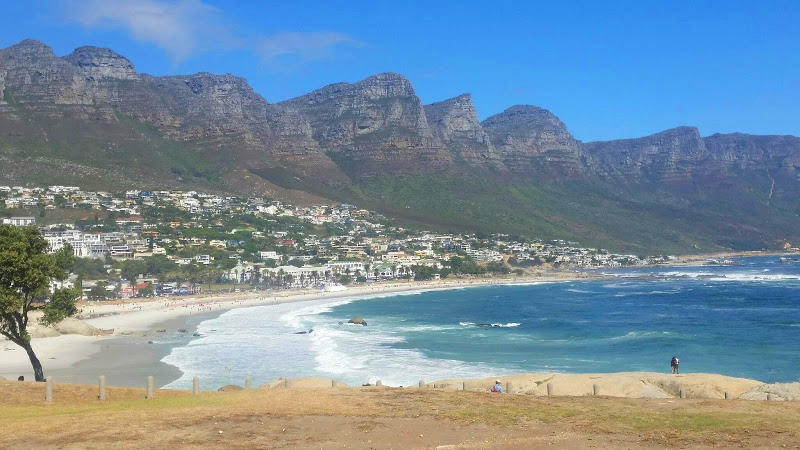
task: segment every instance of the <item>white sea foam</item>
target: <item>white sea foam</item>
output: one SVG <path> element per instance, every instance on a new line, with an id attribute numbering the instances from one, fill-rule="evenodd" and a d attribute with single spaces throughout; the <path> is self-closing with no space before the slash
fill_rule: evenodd
<path id="1" fill-rule="evenodd" d="M 182 347 L 176 347 L 163 361 L 179 368 L 185 374 L 167 388 L 189 388 L 193 376 L 199 376 L 208 389 L 226 384 L 239 384 L 249 375 L 256 384 L 280 377 L 316 376 L 334 378 L 352 385 L 381 380 L 388 385 L 410 385 L 421 379 L 431 380 L 458 377 L 479 377 L 489 373 L 504 374 L 513 370 L 454 360 L 429 358 L 417 350 L 402 348 L 406 333 L 416 331 L 458 330 L 457 326 L 382 326 L 371 323 L 367 326 L 351 326 L 325 315 L 335 307 L 356 301 L 357 297 L 333 300 L 323 300 L 305 303 L 262 306 L 228 311 L 217 318 L 200 324 L 197 331 L 203 336 Z"/>
<path id="2" fill-rule="evenodd" d="M 458 322 L 463 327 L 485 327 L 508 328 L 513 328 L 522 325 L 521 323 L 516 323 L 516 322 L 501 324 L 503 323 L 482 323 L 478 324 L 471 322 Z"/>
<path id="3" fill-rule="evenodd" d="M 517 327 L 521 325 L 521 323 L 508 323 L 504 324 L 496 323 L 491 323 L 492 327 L 511 328 Z"/>
<path id="4" fill-rule="evenodd" d="M 582 294 L 586 294 L 595 293 L 591 291 L 578 289 L 571 288 L 566 290 L 569 292 L 570 292 Z"/>

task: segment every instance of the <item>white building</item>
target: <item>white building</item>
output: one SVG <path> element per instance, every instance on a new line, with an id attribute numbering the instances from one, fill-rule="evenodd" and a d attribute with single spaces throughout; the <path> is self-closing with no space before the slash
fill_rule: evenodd
<path id="1" fill-rule="evenodd" d="M 12 217 L 10 218 L 4 218 L 2 222 L 4 224 L 20 227 L 31 226 L 35 225 L 36 221 L 35 217 Z"/>

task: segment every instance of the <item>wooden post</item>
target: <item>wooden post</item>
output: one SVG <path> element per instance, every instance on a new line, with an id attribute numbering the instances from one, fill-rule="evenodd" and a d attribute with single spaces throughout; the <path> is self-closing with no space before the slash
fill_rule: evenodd
<path id="1" fill-rule="evenodd" d="M 152 399 L 154 396 L 154 380 L 153 376 L 148 376 L 147 381 L 146 399 Z"/>
<path id="2" fill-rule="evenodd" d="M 291 388 L 291 380 L 287 378 L 287 379 L 284 380 L 284 387 L 288 389 L 289 388 Z"/>
<path id="3" fill-rule="evenodd" d="M 252 381 L 251 377 L 246 377 L 245 382 L 245 389 L 248 390 L 252 389 Z"/>
<path id="4" fill-rule="evenodd" d="M 724 393 L 724 397 L 726 400 L 730 399 L 730 395 L 728 391 L 725 391 Z"/>
<path id="5" fill-rule="evenodd" d="M 101 402 L 106 400 L 106 379 L 104 375 L 99 376 L 99 393 L 98 398 Z"/>
<path id="6" fill-rule="evenodd" d="M 193 393 L 194 395 L 198 395 L 199 393 L 199 378 L 200 377 L 197 376 L 193 377 Z"/>
<path id="7" fill-rule="evenodd" d="M 54 377 L 49 375 L 46 379 L 46 403 L 52 403 L 53 401 L 54 381 Z"/>
<path id="8" fill-rule="evenodd" d="M 552 383 L 547 383 L 547 395 L 549 396 L 553 396 L 554 394 L 554 388 Z"/>
<path id="9" fill-rule="evenodd" d="M 771 401 L 772 399 L 772 395 L 769 393 L 767 393 L 767 401 Z"/>
<path id="10" fill-rule="evenodd" d="M 600 389 L 598 384 L 593 384 L 593 395 L 595 396 L 599 396 L 600 394 Z"/>
<path id="11" fill-rule="evenodd" d="M 685 395 L 684 391 L 685 390 L 681 389 L 679 391 L 679 398 L 683 399 L 686 398 Z"/>
<path id="12" fill-rule="evenodd" d="M 418 385 L 420 389 L 421 388 L 425 388 L 426 386 L 424 381 L 422 380 L 420 380 Z"/>
<path id="13" fill-rule="evenodd" d="M 383 386 L 382 382 L 381 380 L 377 380 L 375 384 L 375 386 L 379 387 Z"/>
<path id="14" fill-rule="evenodd" d="M 465 391 L 469 390 L 469 387 L 468 382 L 464 381 L 462 385 L 462 390 Z"/>
<path id="15" fill-rule="evenodd" d="M 510 381 L 506 383 L 506 393 L 510 393 L 509 394 L 512 392 L 513 386 L 512 381 L 511 383 Z"/>

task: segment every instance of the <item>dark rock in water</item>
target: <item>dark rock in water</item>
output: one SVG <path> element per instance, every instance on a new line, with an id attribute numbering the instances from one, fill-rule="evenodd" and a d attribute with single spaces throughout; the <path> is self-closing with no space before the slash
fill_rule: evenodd
<path id="1" fill-rule="evenodd" d="M 353 324 L 357 324 L 365 326 L 367 325 L 367 323 L 363 318 L 359 317 L 353 317 L 347 322 Z"/>
<path id="2" fill-rule="evenodd" d="M 152 344 L 155 342 L 151 341 L 148 341 L 148 344 Z"/>
<path id="3" fill-rule="evenodd" d="M 155 331 L 157 332 L 155 333 L 165 333 L 166 331 L 166 329 L 160 329 Z"/>
<path id="4" fill-rule="evenodd" d="M 777 260 L 781 263 L 786 263 L 797 262 L 798 260 L 799 259 L 788 257 L 782 257 Z"/>
<path id="5" fill-rule="evenodd" d="M 309 334 L 313 332 L 313 329 L 309 329 L 311 330 L 305 331 L 296 332 L 295 334 Z"/>
<path id="6" fill-rule="evenodd" d="M 182 333 L 186 333 L 188 331 L 185 329 L 179 329 L 178 332 Z"/>
<path id="7" fill-rule="evenodd" d="M 195 333 L 191 336 L 195 337 L 199 337 L 202 335 L 198 333 Z"/>
<path id="8" fill-rule="evenodd" d="M 18 379 L 18 381 L 25 381 L 25 380 L 24 376 L 19 376 Z"/>
<path id="9" fill-rule="evenodd" d="M 343 323 L 344 322 L 340 321 L 339 320 L 338 325 L 343 325 Z"/>
<path id="10" fill-rule="evenodd" d="M 218 389 L 219 392 L 233 391 L 237 391 L 244 390 L 244 388 L 240 386 L 236 385 L 227 385 Z"/>

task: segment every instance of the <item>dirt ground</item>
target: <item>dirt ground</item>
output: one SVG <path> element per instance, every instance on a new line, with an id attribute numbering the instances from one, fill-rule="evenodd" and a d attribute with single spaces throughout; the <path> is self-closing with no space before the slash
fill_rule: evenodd
<path id="1" fill-rule="evenodd" d="M 98 402 L 96 386 L 56 384 L 54 404 L 44 404 L 44 383 L 0 381 L 0 448 L 173 448 L 428 449 L 642 448 L 800 448 L 800 403 L 678 399 L 658 400 L 587 397 L 541 397 L 427 389 L 373 388 L 279 389 L 224 392 L 204 392 L 194 397 L 190 392 L 159 390 L 153 400 L 145 400 L 143 389 L 109 388 L 106 402 Z"/>

